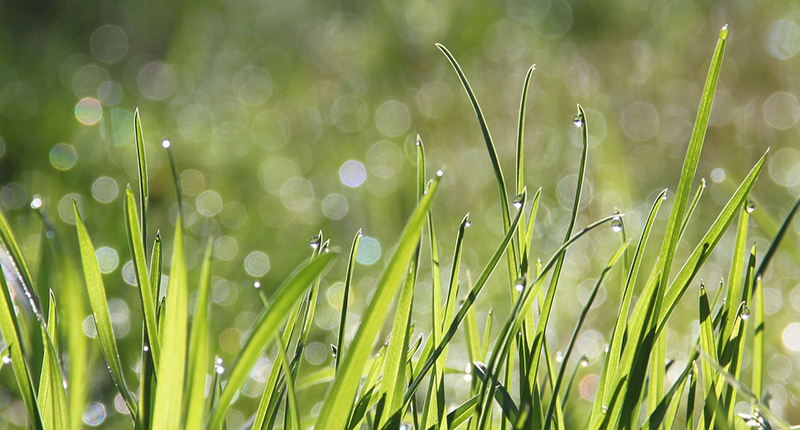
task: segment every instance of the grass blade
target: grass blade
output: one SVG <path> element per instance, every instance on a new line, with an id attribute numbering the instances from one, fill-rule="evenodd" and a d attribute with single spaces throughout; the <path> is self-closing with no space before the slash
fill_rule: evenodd
<path id="1" fill-rule="evenodd" d="M 339 329 L 334 360 L 334 369 L 338 370 L 341 360 L 341 358 L 344 354 L 344 341 L 346 326 L 346 316 L 349 303 L 349 296 L 352 283 L 352 278 L 355 265 L 356 257 L 360 240 L 363 236 L 362 231 L 359 229 L 353 240 L 349 256 L 347 269 L 345 277 L 342 307 L 340 319 Z"/>
<path id="2" fill-rule="evenodd" d="M 146 249 L 147 231 L 147 216 L 149 196 L 149 189 L 147 167 L 140 116 L 138 106 L 134 113 L 134 130 L 137 153 L 137 162 L 139 185 L 139 195 L 140 221 L 142 237 L 141 237 L 143 248 Z"/>
<path id="3" fill-rule="evenodd" d="M 50 290 L 48 312 L 47 327 L 41 326 L 45 351 L 40 378 L 38 397 L 38 402 L 41 407 L 41 413 L 45 429 L 58 429 L 69 428 L 69 413 L 67 407 L 66 391 L 64 386 L 62 373 L 58 358 L 58 351 L 56 307 L 55 297 Z"/>
<path id="4" fill-rule="evenodd" d="M 211 263 L 214 239 L 209 238 L 207 244 L 202 264 L 197 295 L 197 301 L 194 313 L 189 343 L 189 359 L 187 377 L 187 388 L 188 398 L 186 428 L 201 428 L 205 418 L 204 402 L 205 386 L 208 365 L 210 361 L 209 344 L 209 323 L 208 315 L 210 284 Z"/>
<path id="5" fill-rule="evenodd" d="M 340 412 L 352 406 L 359 383 L 361 373 L 368 355 L 381 324 L 370 323 L 361 325 L 340 368 L 340 372 L 327 394 L 321 412 L 317 419 L 317 426 L 324 425 L 325 429 L 336 430 L 344 428 L 348 417 Z M 393 296 L 402 281 L 404 272 L 415 251 L 429 209 L 437 190 L 441 174 L 433 182 L 427 193 L 411 215 L 392 258 L 377 284 L 376 290 L 370 303 L 364 313 L 362 321 L 375 321 L 385 314 Z"/>
<path id="6" fill-rule="evenodd" d="M 301 297 L 303 293 L 328 265 L 336 254 L 328 252 L 302 266 L 291 279 L 279 288 L 274 299 L 254 328 L 252 333 L 239 356 L 210 416 L 210 428 L 215 429 L 221 425 L 234 397 L 243 386 L 252 368 L 255 364 L 263 350 L 267 347 L 278 329 L 279 325 Z"/>
<path id="7" fill-rule="evenodd" d="M 126 230 L 131 251 L 134 271 L 139 290 L 144 317 L 144 323 L 149 341 L 149 347 L 156 372 L 160 362 L 160 344 L 158 334 L 155 309 L 156 305 L 156 297 L 153 296 L 153 292 L 148 275 L 146 259 L 143 244 L 140 239 L 141 233 L 132 190 L 127 188 L 124 205 L 125 212 Z"/>
<path id="8" fill-rule="evenodd" d="M 132 417 L 137 415 L 137 405 L 125 382 L 117 346 L 109 314 L 106 295 L 101 273 L 97 261 L 93 244 L 75 203 L 73 201 L 73 206 L 81 258 L 87 291 L 95 324 L 100 347 L 114 382 L 128 407 Z"/>

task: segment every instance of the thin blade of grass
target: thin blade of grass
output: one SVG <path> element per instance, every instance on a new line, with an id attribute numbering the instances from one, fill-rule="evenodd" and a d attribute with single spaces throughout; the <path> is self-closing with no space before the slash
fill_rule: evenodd
<path id="1" fill-rule="evenodd" d="M 507 189 L 502 170 L 494 143 L 483 113 L 475 95 L 462 69 L 456 59 L 444 45 L 437 43 L 435 46 L 444 54 L 456 72 L 460 80 L 463 87 L 469 98 L 477 117 L 491 162 L 498 189 L 504 227 L 504 231 L 509 231 L 511 220 Z M 509 280 L 513 282 L 516 278 L 517 257 L 512 247 L 507 257 L 509 274 Z"/>
<path id="2" fill-rule="evenodd" d="M 765 352 L 764 343 L 765 320 L 764 299 L 763 290 L 760 286 L 761 280 L 757 277 L 754 287 L 756 309 L 755 312 L 754 325 L 755 329 L 753 347 L 752 382 L 752 390 L 757 399 L 761 399 L 763 390 L 764 356 Z"/>
<path id="3" fill-rule="evenodd" d="M 69 415 L 65 387 L 58 356 L 58 345 L 56 309 L 55 297 L 51 289 L 49 296 L 47 327 L 41 326 L 45 351 L 40 378 L 38 397 L 38 402 L 41 407 L 41 413 L 45 429 L 63 429 L 69 427 Z"/>
<path id="4" fill-rule="evenodd" d="M 300 429 L 300 419 L 294 385 L 293 378 L 291 377 L 285 377 L 288 401 L 287 404 L 287 414 L 292 420 L 285 422 L 285 429 Z M 292 370 L 286 353 L 286 348 L 282 340 L 278 335 L 274 337 L 278 347 L 278 356 L 281 362 L 280 364 L 284 370 L 284 374 L 288 376 L 292 374 Z"/>
<path id="5" fill-rule="evenodd" d="M 101 351 L 107 364 L 113 380 L 132 416 L 136 416 L 137 406 L 135 401 L 125 382 L 117 346 L 110 318 L 104 284 L 95 253 L 95 249 L 90 237 L 75 203 L 73 201 L 73 208 L 85 281 Z"/>
<path id="6" fill-rule="evenodd" d="M 6 280 L 7 286 L 13 286 L 16 292 L 11 294 L 20 293 L 17 300 L 25 300 L 25 306 L 29 306 L 34 314 L 40 322 L 44 323 L 45 320 L 30 269 L 24 256 L 6 218 L 2 212 L 0 212 L 0 260 L 3 274 Z"/>
<path id="7" fill-rule="evenodd" d="M 213 248 L 213 239 L 209 237 L 202 262 L 197 295 L 197 300 L 194 312 L 189 343 L 189 359 L 187 377 L 187 386 L 188 400 L 186 420 L 186 428 L 201 428 L 205 419 L 204 396 L 208 364 L 210 360 L 209 345 L 209 325 L 208 314 L 210 285 L 211 263 Z"/>
<path id="8" fill-rule="evenodd" d="M 755 278 L 758 279 L 762 277 L 782 240 L 800 206 L 800 198 L 795 203 L 790 211 L 784 219 L 778 231 L 769 246 L 755 274 Z"/>
<path id="9" fill-rule="evenodd" d="M 137 167 L 139 183 L 139 195 L 140 221 L 142 237 L 141 238 L 143 249 L 146 249 L 147 231 L 147 216 L 149 196 L 149 184 L 144 142 L 139 111 L 138 106 L 134 113 L 134 130 L 137 154 Z"/>
<path id="10" fill-rule="evenodd" d="M 360 228 L 353 240 L 348 260 L 348 264 L 344 282 L 342 308 L 341 312 L 338 337 L 337 336 L 336 353 L 334 359 L 334 369 L 338 369 L 341 359 L 344 354 L 344 341 L 346 326 L 346 316 L 349 303 L 349 296 L 352 283 L 352 278 L 355 265 L 356 257 L 360 240 L 364 236 Z"/>
<path id="11" fill-rule="evenodd" d="M 302 294 L 328 265 L 336 254 L 328 253 L 321 256 L 302 266 L 291 279 L 278 289 L 273 300 L 260 320 L 253 329 L 253 333 L 248 340 L 233 367 L 229 377 L 210 416 L 210 428 L 215 429 L 221 425 L 234 397 L 243 386 L 252 368 L 255 364 L 263 350 L 267 347 L 278 329 L 281 322 L 300 298 Z"/>
<path id="12" fill-rule="evenodd" d="M 714 343 L 714 338 L 710 307 L 705 288 L 701 283 L 699 300 L 700 342 L 702 352 L 709 355 L 715 363 L 717 360 L 717 355 Z M 712 398 L 716 399 L 716 391 L 714 381 L 716 377 L 708 360 L 704 360 L 702 364 L 703 370 L 703 391 L 706 396 L 706 404 Z M 701 419 L 707 429 L 711 429 L 716 408 L 704 408 L 704 421 Z"/>
<path id="13" fill-rule="evenodd" d="M 144 248 L 140 239 L 141 233 L 133 193 L 130 189 L 126 189 L 125 205 L 125 212 L 126 230 L 131 251 L 134 271 L 139 290 L 144 317 L 144 324 L 148 335 L 150 352 L 153 358 L 153 362 L 156 372 L 160 361 L 160 344 L 157 331 L 156 312 L 156 297 L 153 296 L 148 273 Z"/>
<path id="14" fill-rule="evenodd" d="M 370 323 L 361 325 L 340 367 L 341 374 L 337 377 L 327 394 L 321 411 L 317 419 L 317 425 L 324 425 L 327 430 L 338 430 L 344 428 L 348 417 L 340 412 L 348 409 L 352 404 L 359 386 L 360 376 L 372 345 L 381 325 L 372 321 L 379 321 L 386 312 L 393 296 L 402 281 L 406 269 L 416 249 L 420 234 L 432 201 L 436 194 L 441 176 L 439 174 L 430 187 L 427 193 L 414 211 L 409 219 L 394 254 L 379 280 L 373 298 L 364 313 L 362 320 Z"/>

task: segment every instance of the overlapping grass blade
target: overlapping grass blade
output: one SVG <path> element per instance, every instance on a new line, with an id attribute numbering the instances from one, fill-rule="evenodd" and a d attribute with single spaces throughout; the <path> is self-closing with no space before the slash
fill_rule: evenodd
<path id="1" fill-rule="evenodd" d="M 17 241 L 4 214 L 0 211 L 0 258 L 2 258 L 2 264 L 4 271 L 14 275 L 14 279 L 6 279 L 7 285 L 16 285 L 23 293 L 27 302 L 25 306 L 30 306 L 31 310 L 40 322 L 44 323 L 45 319 L 42 313 L 41 307 L 31 272 Z"/>
<path id="2" fill-rule="evenodd" d="M 184 387 L 186 380 L 186 364 L 188 341 L 188 285 L 182 227 L 182 220 L 178 218 L 175 231 L 172 253 L 161 337 L 164 357 L 170 357 L 160 364 L 156 374 L 158 382 L 155 395 L 155 406 L 153 412 L 153 428 L 157 430 L 162 429 L 173 429 L 182 427 Z"/>
<path id="3" fill-rule="evenodd" d="M 344 428 L 348 417 L 340 412 L 351 406 L 357 391 L 362 370 L 381 324 L 370 324 L 361 325 L 339 369 L 340 373 L 327 393 L 321 412 L 317 419 L 318 426 L 324 424 L 325 429 L 336 430 Z M 415 251 L 429 208 L 436 193 L 441 176 L 437 176 L 409 219 L 394 254 L 378 282 L 372 300 L 363 314 L 362 321 L 373 321 L 386 313 L 392 298 L 402 280 L 407 267 Z"/>
<path id="4" fill-rule="evenodd" d="M 764 343 L 765 321 L 764 298 L 763 290 L 760 285 L 761 281 L 760 278 L 756 278 L 754 286 L 755 301 L 754 336 L 752 359 L 752 383 L 751 381 L 752 390 L 757 399 L 761 399 L 763 391 L 764 357 L 765 350 Z"/>
<path id="5" fill-rule="evenodd" d="M 354 238 L 351 246 L 345 278 L 343 290 L 343 299 L 335 354 L 334 357 L 334 369 L 338 369 L 341 359 L 344 354 L 344 342 L 346 326 L 346 319 L 353 274 L 360 240 L 363 236 L 361 229 L 359 229 Z"/>
<path id="6" fill-rule="evenodd" d="M 436 43 L 436 46 L 446 57 L 456 72 L 464 89 L 468 96 L 472 105 L 478 120 L 491 162 L 494 175 L 497 183 L 504 226 L 504 231 L 509 231 L 511 220 L 507 189 L 502 170 L 494 143 L 483 113 L 475 95 L 462 69 L 456 59 L 444 45 Z M 517 258 L 512 247 L 507 257 L 509 276 L 509 280 L 513 282 L 516 278 Z"/>
<path id="7" fill-rule="evenodd" d="M 147 216 L 149 196 L 149 183 L 144 143 L 140 116 L 138 106 L 134 113 L 134 131 L 137 154 L 137 165 L 139 184 L 139 195 L 140 221 L 142 237 L 141 237 L 143 248 L 146 249 L 147 231 Z"/>
<path id="8" fill-rule="evenodd" d="M 153 289 L 150 284 L 144 248 L 141 240 L 141 232 L 139 224 L 137 211 L 135 206 L 133 192 L 127 188 L 125 198 L 125 212 L 126 230 L 131 251 L 135 277 L 138 285 L 144 318 L 144 323 L 149 343 L 149 347 L 155 369 L 157 372 L 160 361 L 160 344 L 158 334 L 155 309 L 157 297 L 153 296 Z"/>
<path id="9" fill-rule="evenodd" d="M 63 382 L 63 378 L 58 357 L 58 340 L 57 329 L 56 304 L 54 295 L 51 289 L 49 296 L 48 316 L 46 328 L 41 325 L 44 346 L 45 350 L 40 378 L 38 396 L 38 404 L 40 405 L 43 424 L 45 429 L 61 429 L 68 428 L 70 422 L 65 388 Z"/>
<path id="10" fill-rule="evenodd" d="M 189 342 L 189 359 L 187 375 L 187 405 L 186 428 L 202 428 L 205 419 L 204 400 L 207 371 L 210 362 L 209 341 L 209 321 L 208 316 L 212 252 L 214 240 L 209 237 L 202 262 L 196 301 Z"/>
<path id="11" fill-rule="evenodd" d="M 95 254 L 95 250 L 90 237 L 75 203 L 73 201 L 73 208 L 82 264 L 87 291 L 94 320 L 101 351 L 107 364 L 113 380 L 133 418 L 137 413 L 137 405 L 125 382 L 117 346 L 110 318 L 104 284 Z"/>
<path id="12" fill-rule="evenodd" d="M 327 266 L 334 257 L 335 253 L 326 253 L 302 266 L 293 277 L 286 281 L 277 291 L 274 299 L 253 329 L 252 333 L 234 365 L 228 379 L 210 416 L 210 428 L 215 429 L 221 425 L 235 395 L 242 387 L 263 350 L 267 347 L 278 329 L 281 322 L 297 302 L 314 280 Z"/>
<path id="13" fill-rule="evenodd" d="M 770 244 L 761 261 L 755 274 L 755 278 L 758 279 L 762 277 L 768 266 L 768 265 L 775 253 L 789 227 L 800 206 L 800 198 L 795 203 L 790 211 L 784 219 L 778 231 Z"/>

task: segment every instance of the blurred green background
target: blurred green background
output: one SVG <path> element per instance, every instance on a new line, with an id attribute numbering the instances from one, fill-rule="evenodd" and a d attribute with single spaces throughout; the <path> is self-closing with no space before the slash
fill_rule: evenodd
<path id="1" fill-rule="evenodd" d="M 522 81 L 529 66 L 536 63 L 528 102 L 525 163 L 528 190 L 543 189 L 534 248 L 545 261 L 561 241 L 571 207 L 580 152 L 580 135 L 572 123 L 576 102 L 586 108 L 591 139 L 587 182 L 578 228 L 618 208 L 625 213 L 629 236 L 636 237 L 654 196 L 665 187 L 675 188 L 718 30 L 727 22 L 730 36 L 696 184 L 704 177 L 708 184 L 699 212 L 680 248 L 687 255 L 745 174 L 769 147 L 772 151 L 752 197 L 758 202 L 750 239 L 762 254 L 800 189 L 800 103 L 800 3 L 789 1 L 590 0 L 410 1 L 80 1 L 11 0 L 0 3 L 0 209 L 10 218 L 35 267 L 42 228 L 29 203 L 39 194 L 69 247 L 75 247 L 70 201 L 75 197 L 87 219 L 104 273 L 121 348 L 131 351 L 140 347 L 140 314 L 122 221 L 122 198 L 126 184 L 137 184 L 132 111 L 140 108 L 151 178 L 151 227 L 171 237 L 177 210 L 167 157 L 160 143 L 169 138 L 177 156 L 186 205 L 188 265 L 195 268 L 209 234 L 214 236 L 213 315 L 218 354 L 229 363 L 261 306 L 251 284 L 256 280 L 271 290 L 311 251 L 308 240 L 321 229 L 334 245 L 347 250 L 356 231 L 363 227 L 350 332 L 415 201 L 413 140 L 418 132 L 425 144 L 430 175 L 443 165 L 447 170 L 434 211 L 444 270 L 448 265 L 458 223 L 468 211 L 472 221 L 465 248 L 464 270 L 479 271 L 501 238 L 502 225 L 495 181 L 477 121 L 454 72 L 433 43 L 444 43 L 462 63 L 487 116 L 508 182 L 513 183 L 516 126 Z M 764 283 L 768 318 L 767 380 L 773 409 L 795 423 L 800 420 L 797 379 L 800 375 L 800 299 L 797 242 L 800 223 L 794 224 Z M 550 352 L 562 350 L 599 270 L 619 243 L 618 236 L 607 230 L 578 243 L 569 254 L 550 334 Z M 574 355 L 587 354 L 591 365 L 579 374 L 577 394 L 590 400 L 620 294 L 618 273 L 601 292 Z M 323 282 L 314 338 L 306 353 L 309 366 L 330 366 L 328 346 L 335 338 L 345 259 L 341 259 Z M 685 360 L 697 329 L 695 289 L 691 287 L 669 332 L 670 358 Z M 125 418 L 114 408 L 113 387 L 98 362 L 97 384 L 86 423 L 126 426 Z M 25 410 L 5 387 L 14 382 L 9 368 L 0 373 L 0 428 L 17 428 Z M 493 307 L 497 316 L 509 305 L 507 275 L 497 272 L 478 307 L 479 324 Z M 729 270 L 732 237 L 727 236 L 700 275 L 712 291 Z M 244 397 L 258 397 L 271 361 L 266 355 L 253 374 Z M 415 306 L 416 331 L 426 329 L 430 293 L 421 288 Z M 229 420 L 234 429 L 246 421 L 257 399 L 246 399 Z M 310 412 L 325 390 L 319 385 L 301 398 Z M 453 353 L 453 366 L 464 368 L 467 355 Z"/>

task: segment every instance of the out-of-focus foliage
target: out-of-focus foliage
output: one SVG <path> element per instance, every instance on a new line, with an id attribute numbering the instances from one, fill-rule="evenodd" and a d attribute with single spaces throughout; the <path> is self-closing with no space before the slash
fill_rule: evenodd
<path id="1" fill-rule="evenodd" d="M 590 0 L 421 1 L 303 1 L 91 2 L 7 1 L 0 6 L 0 207 L 11 219 L 35 268 L 39 264 L 40 224 L 28 204 L 39 194 L 68 248 L 75 250 L 73 198 L 91 226 L 108 292 L 112 320 L 121 350 L 138 348 L 141 315 L 124 230 L 119 229 L 125 185 L 137 183 L 132 121 L 134 108 L 140 107 L 150 168 L 150 225 L 172 232 L 177 211 L 163 139 L 170 139 L 177 156 L 186 209 L 187 264 L 196 279 L 203 248 L 199 238 L 213 233 L 212 320 L 227 322 L 210 327 L 227 360 L 240 349 L 241 340 L 262 306 L 251 286 L 256 279 L 272 290 L 310 250 L 305 244 L 319 229 L 345 249 L 356 231 L 363 227 L 349 320 L 355 324 L 415 201 L 413 136 L 421 133 L 432 169 L 449 166 L 434 211 L 442 249 L 451 249 L 459 220 L 470 211 L 473 226 L 465 246 L 464 269 L 481 268 L 502 236 L 502 221 L 491 166 L 471 107 L 449 65 L 433 44 L 442 41 L 460 59 L 487 116 L 507 178 L 513 173 L 517 112 L 522 81 L 530 64 L 536 63 L 528 105 L 525 166 L 529 189 L 543 188 L 533 254 L 550 255 L 563 238 L 577 176 L 580 136 L 572 122 L 576 102 L 586 107 L 590 138 L 588 173 L 579 226 L 620 208 L 630 231 L 640 232 L 653 197 L 665 187 L 675 188 L 713 46 L 709 42 L 726 22 L 731 32 L 698 173 L 708 181 L 706 194 L 678 252 L 686 255 L 766 147 L 773 149 L 752 197 L 757 201 L 751 239 L 762 254 L 800 188 L 800 3 L 789 1 Z M 772 394 L 772 409 L 798 422 L 796 379 L 800 371 L 800 296 L 797 239 L 800 224 L 795 223 L 763 282 L 768 329 L 765 389 Z M 581 307 L 565 296 L 586 302 L 598 271 L 618 244 L 578 242 L 568 257 L 548 339 L 552 354 L 564 347 Z M 321 290 L 315 330 L 305 356 L 312 366 L 330 361 L 327 344 L 335 342 L 345 267 L 341 260 Z M 589 399 L 612 321 L 589 320 L 576 348 L 594 364 L 578 380 L 579 394 Z M 687 324 L 670 323 L 667 348 L 687 352 L 697 330 L 695 301 L 683 301 Z M 116 414 L 108 382 L 91 393 L 97 403 L 83 417 L 89 422 Z M 718 251 L 700 273 L 711 293 L 728 271 L 729 254 Z M 21 403 L 12 399 L 0 383 L 0 427 L 22 421 Z M 257 398 L 273 363 L 259 363 L 243 394 Z M 616 310 L 621 293 L 611 281 L 594 302 L 600 310 Z M 495 312 L 510 308 L 505 288 L 496 288 Z M 426 313 L 430 302 L 421 291 L 413 312 Z M 734 235 L 725 236 L 719 250 L 732 249 Z M 486 301 L 477 308 L 479 321 L 486 319 Z M 319 401 L 321 391 L 300 401 Z M 3 370 L 0 381 L 10 380 L 11 372 Z M 443 251 L 442 268 L 451 264 Z"/>

